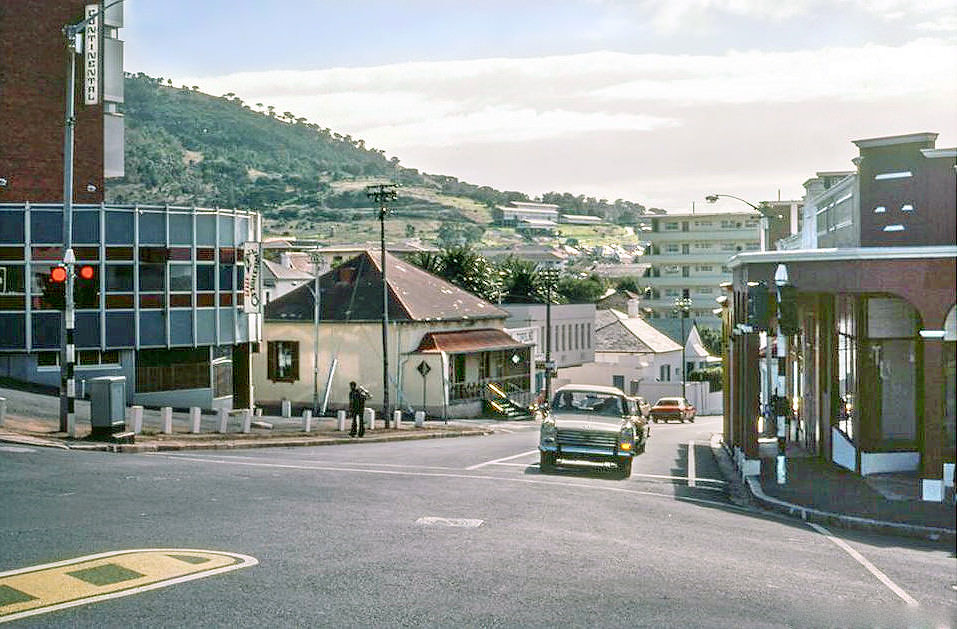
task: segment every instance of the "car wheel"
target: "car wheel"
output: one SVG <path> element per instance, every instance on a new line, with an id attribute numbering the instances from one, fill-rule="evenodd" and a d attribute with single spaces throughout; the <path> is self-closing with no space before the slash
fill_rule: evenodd
<path id="1" fill-rule="evenodd" d="M 629 457 L 630 458 L 623 458 L 618 460 L 617 467 L 619 474 L 622 478 L 629 478 L 631 474 L 632 470 L 632 465 L 633 459 Z"/>
<path id="2" fill-rule="evenodd" d="M 540 451 L 540 470 L 544 472 L 550 471 L 554 469 L 556 458 L 554 453 L 544 451 Z"/>

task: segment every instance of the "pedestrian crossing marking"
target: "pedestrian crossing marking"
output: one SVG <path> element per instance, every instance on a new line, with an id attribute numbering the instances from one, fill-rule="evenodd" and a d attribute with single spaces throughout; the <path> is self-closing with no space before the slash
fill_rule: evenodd
<path id="1" fill-rule="evenodd" d="M 135 594 L 258 564 L 256 558 L 236 553 L 189 549 L 133 549 L 86 556 L 58 562 L 19 569 L 0 573 L 0 623 L 80 605 Z"/>

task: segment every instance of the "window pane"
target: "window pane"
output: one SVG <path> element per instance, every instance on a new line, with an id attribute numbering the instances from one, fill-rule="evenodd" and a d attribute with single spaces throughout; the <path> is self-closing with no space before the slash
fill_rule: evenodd
<path id="1" fill-rule="evenodd" d="M 180 265 L 176 264 L 169 267 L 170 273 L 170 291 L 192 291 L 192 265 Z"/>
<path id="2" fill-rule="evenodd" d="M 133 243 L 133 222 L 134 216 L 132 212 L 108 211 L 106 218 L 106 242 L 109 244 L 128 244 Z"/>
<path id="3" fill-rule="evenodd" d="M 24 293 L 24 269 L 23 265 L 2 265 L 0 268 L 0 293 Z"/>
<path id="4" fill-rule="evenodd" d="M 198 291 L 210 291 L 215 290 L 214 275 L 215 269 L 214 265 L 197 265 L 196 270 L 196 287 Z"/>
<path id="5" fill-rule="evenodd" d="M 62 211 L 37 211 L 33 210 L 30 215 L 31 231 L 31 243 L 62 243 L 63 227 L 63 218 Z"/>
<path id="6" fill-rule="evenodd" d="M 151 212 L 145 212 L 139 216 L 139 242 L 142 244 L 166 244 L 166 238 L 165 215 L 161 213 Z"/>
<path id="7" fill-rule="evenodd" d="M 100 243 L 99 231 L 100 215 L 99 211 L 80 211 L 74 212 L 73 219 L 73 239 L 74 243 Z"/>
<path id="8" fill-rule="evenodd" d="M 161 291 L 165 290 L 165 265 L 159 264 L 141 264 L 139 272 L 139 287 L 140 291 Z"/>
<path id="9" fill-rule="evenodd" d="M 234 265 L 220 265 L 220 291 L 231 291 L 233 288 L 233 273 Z"/>
<path id="10" fill-rule="evenodd" d="M 216 227 L 215 222 L 215 216 L 211 215 L 200 215 L 196 217 L 196 238 L 198 246 L 212 246 L 216 245 L 215 232 Z"/>
<path id="11" fill-rule="evenodd" d="M 133 292 L 133 265 L 106 265 L 106 290 L 117 292 Z"/>
<path id="12" fill-rule="evenodd" d="M 188 214 L 178 214 L 174 213 L 169 215 L 170 244 L 183 244 L 187 245 L 192 244 L 192 216 Z"/>
<path id="13" fill-rule="evenodd" d="M 0 242 L 7 243 L 23 243 L 25 234 L 24 229 L 24 214 L 23 210 L 9 211 L 0 211 Z"/>

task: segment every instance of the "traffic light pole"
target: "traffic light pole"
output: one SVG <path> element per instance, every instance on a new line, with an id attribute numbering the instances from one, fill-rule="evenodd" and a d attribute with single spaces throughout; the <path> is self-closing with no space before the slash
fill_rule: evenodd
<path id="1" fill-rule="evenodd" d="M 61 360 L 60 415 L 59 428 L 60 432 L 66 432 L 72 438 L 76 438 L 74 365 L 75 359 L 74 332 L 75 309 L 74 304 L 74 270 L 75 260 L 72 244 L 73 155 L 74 150 L 75 104 L 75 75 L 76 35 L 79 30 L 75 25 L 64 27 L 69 61 L 66 86 L 66 101 L 64 147 L 63 212 L 63 263 L 67 270 L 65 285 L 65 307 L 61 332 Z"/>
<path id="2" fill-rule="evenodd" d="M 781 389 L 783 396 L 775 396 L 782 398 L 775 400 L 772 409 L 776 416 L 777 449 L 776 466 L 776 479 L 779 486 L 787 483 L 786 446 L 787 440 L 787 384 L 785 375 L 785 382 Z M 788 275 L 786 266 L 782 264 L 777 267 L 774 279 L 777 291 L 777 315 L 776 319 L 777 335 L 777 369 L 774 377 L 779 380 L 782 370 L 786 375 L 787 347 L 787 339 L 782 322 L 784 310 L 783 303 L 784 287 L 788 285 Z M 767 347 L 768 356 L 770 356 L 770 343 Z"/>

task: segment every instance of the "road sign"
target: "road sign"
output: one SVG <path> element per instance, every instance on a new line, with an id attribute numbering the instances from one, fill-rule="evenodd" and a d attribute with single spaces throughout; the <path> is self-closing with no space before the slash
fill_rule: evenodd
<path id="1" fill-rule="evenodd" d="M 424 379 L 431 370 L 431 368 L 426 361 L 423 360 L 417 367 L 417 369 Z"/>

